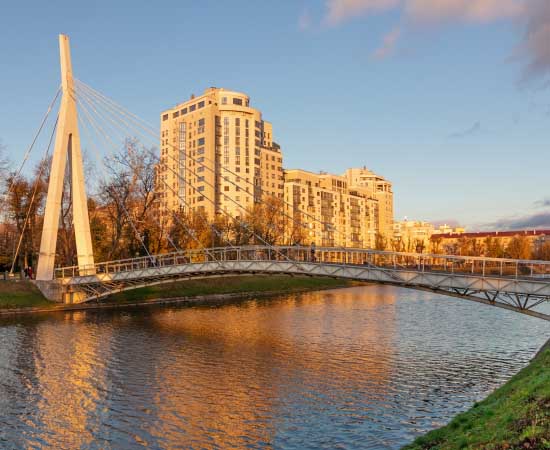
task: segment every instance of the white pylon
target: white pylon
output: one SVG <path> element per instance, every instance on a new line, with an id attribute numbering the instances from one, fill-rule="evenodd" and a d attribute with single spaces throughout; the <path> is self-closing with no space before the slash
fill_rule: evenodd
<path id="1" fill-rule="evenodd" d="M 52 160 L 38 263 L 36 275 L 36 280 L 47 281 L 52 280 L 54 275 L 56 247 L 61 209 L 61 205 L 66 164 L 68 158 L 70 167 L 73 216 L 79 271 L 80 275 L 89 275 L 95 273 L 93 252 L 84 179 L 76 103 L 69 42 L 69 37 L 65 35 L 59 35 L 62 88 L 62 94 L 53 156 Z"/>

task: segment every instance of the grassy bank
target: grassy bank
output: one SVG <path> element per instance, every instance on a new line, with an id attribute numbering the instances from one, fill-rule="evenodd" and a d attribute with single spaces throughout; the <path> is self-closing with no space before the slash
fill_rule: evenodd
<path id="1" fill-rule="evenodd" d="M 546 348 L 538 354 L 531 364 L 516 375 L 506 384 L 493 393 L 483 401 L 475 404 L 473 408 L 455 418 L 446 426 L 419 438 L 404 449 L 550 449 L 550 348 Z"/>
<path id="2" fill-rule="evenodd" d="M 354 283 L 347 281 L 328 278 L 273 276 L 250 276 L 209 278 L 183 281 L 156 285 L 118 293 L 113 295 L 106 299 L 107 302 L 123 303 L 166 298 L 188 297 L 210 295 L 242 293 L 288 293 L 302 291 L 352 286 Z"/>
<path id="3" fill-rule="evenodd" d="M 53 306 L 53 303 L 49 302 L 36 287 L 36 286 L 27 281 L 0 281 L 0 309 L 4 309 L 28 307 L 44 307 Z"/>

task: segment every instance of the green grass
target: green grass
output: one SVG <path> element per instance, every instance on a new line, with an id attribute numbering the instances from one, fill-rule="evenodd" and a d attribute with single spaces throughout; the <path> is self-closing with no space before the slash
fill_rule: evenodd
<path id="1" fill-rule="evenodd" d="M 238 276 L 230 277 L 208 278 L 182 281 L 151 286 L 118 293 L 108 297 L 107 302 L 133 302 L 147 300 L 220 294 L 239 293 L 253 293 L 266 292 L 283 293 L 310 290 L 353 286 L 355 284 L 347 281 L 325 278 L 275 276 Z"/>
<path id="2" fill-rule="evenodd" d="M 0 281 L 0 309 L 4 309 L 30 307 L 50 307 L 55 305 L 55 303 L 48 301 L 42 294 L 35 285 L 27 281 Z"/>
<path id="3" fill-rule="evenodd" d="M 457 416 L 447 426 L 431 432 L 415 440 L 414 443 L 403 448 L 408 450 L 419 449 L 550 449 L 550 348 L 546 348 L 532 361 L 530 365 L 521 371 L 507 383 L 468 411 Z"/>

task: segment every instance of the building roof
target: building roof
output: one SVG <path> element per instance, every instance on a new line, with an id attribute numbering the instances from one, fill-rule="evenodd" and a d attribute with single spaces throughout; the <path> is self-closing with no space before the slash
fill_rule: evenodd
<path id="1" fill-rule="evenodd" d="M 550 236 L 550 229 L 535 229 L 531 230 L 522 230 L 500 231 L 484 231 L 478 232 L 456 233 L 444 233 L 436 234 L 432 235 L 431 239 L 440 238 L 456 238 L 460 237 L 471 238 L 499 237 L 510 237 L 522 235 L 523 236 L 543 236 L 547 235 Z"/>

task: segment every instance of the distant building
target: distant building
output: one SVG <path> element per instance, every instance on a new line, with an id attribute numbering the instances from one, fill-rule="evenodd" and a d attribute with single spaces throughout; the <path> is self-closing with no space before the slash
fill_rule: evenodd
<path id="1" fill-rule="evenodd" d="M 391 236 L 394 217 L 394 207 L 392 183 L 381 176 L 376 174 L 365 167 L 361 168 L 353 168 L 346 170 L 345 176 L 349 186 L 354 188 L 361 187 L 363 194 L 378 201 L 378 231 L 388 238 Z"/>
<path id="2" fill-rule="evenodd" d="M 391 183 L 371 173 L 363 173 L 369 179 L 362 180 L 363 184 L 355 184 L 357 180 L 349 176 L 348 172 L 343 176 L 324 173 L 317 174 L 299 169 L 285 170 L 284 196 L 286 212 L 307 231 L 302 236 L 303 243 L 313 242 L 321 246 L 338 246 L 360 248 L 372 248 L 376 246 L 377 235 L 390 227 L 392 218 L 388 216 L 393 210 L 393 203 L 389 207 L 386 202 L 392 202 Z M 385 212 L 380 214 L 380 202 Z M 381 186 L 382 191 L 377 190 Z"/>
<path id="3" fill-rule="evenodd" d="M 474 256 L 501 257 L 508 257 L 520 259 L 548 259 L 550 255 L 550 230 L 539 229 L 535 230 L 491 231 L 436 234 L 431 235 L 431 247 L 433 252 Z"/>
<path id="4" fill-rule="evenodd" d="M 270 195 L 281 198 L 283 194 L 283 157 L 279 146 L 273 140 L 272 124 L 263 120 L 261 112 L 251 106 L 249 97 L 242 93 L 214 87 L 206 90 L 203 95 L 191 99 L 161 113 L 160 160 L 156 174 L 160 211 L 163 215 L 177 210 L 203 212 L 211 219 L 217 214 L 226 213 L 232 217 L 244 216 L 244 209 L 262 201 L 263 196 Z"/>
<path id="5" fill-rule="evenodd" d="M 393 225 L 393 234 L 391 242 L 391 249 L 400 252 L 422 252 L 429 251 L 430 247 L 430 239 L 434 231 L 434 226 L 428 222 L 403 220 L 405 221 L 396 221 Z"/>
<path id="6" fill-rule="evenodd" d="M 433 243 L 441 242 L 436 239 L 431 239 L 437 236 L 448 235 L 458 236 L 465 233 L 465 228 L 459 227 L 453 228 L 446 224 L 436 227 L 431 223 L 423 221 L 414 221 L 406 219 L 402 221 L 396 221 L 393 225 L 393 233 L 391 243 L 391 247 L 394 251 L 409 252 L 439 252 L 438 247 Z"/>

